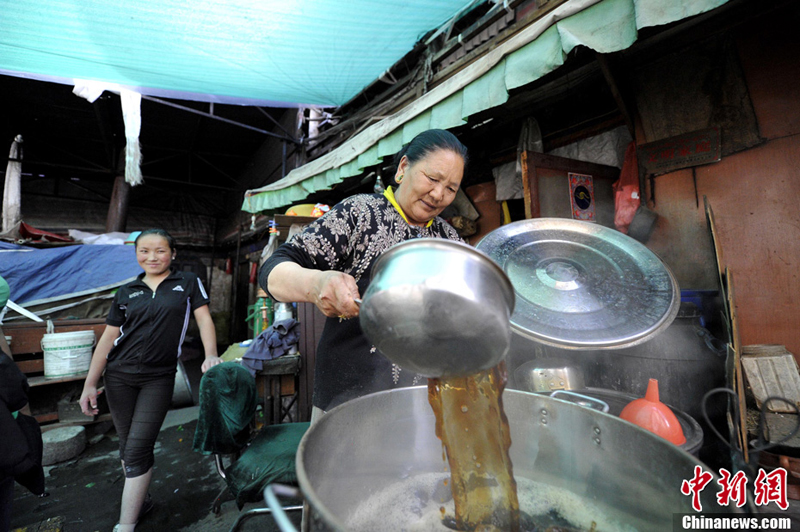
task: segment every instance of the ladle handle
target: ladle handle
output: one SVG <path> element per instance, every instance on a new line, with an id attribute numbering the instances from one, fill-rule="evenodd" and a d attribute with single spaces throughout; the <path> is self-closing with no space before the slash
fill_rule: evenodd
<path id="1" fill-rule="evenodd" d="M 362 303 L 362 299 L 358 298 L 353 298 L 355 303 L 360 306 Z"/>
<path id="2" fill-rule="evenodd" d="M 599 399 L 566 390 L 555 390 L 550 395 L 551 398 L 556 398 L 556 395 L 562 394 L 576 397 L 583 400 L 596 403 L 598 406 L 602 407 L 601 410 L 604 413 L 608 413 L 610 409 L 609 405 L 605 402 Z M 573 401 L 569 401 L 582 406 L 587 406 L 596 410 L 600 409 L 595 407 L 591 405 L 583 405 L 580 403 Z"/>

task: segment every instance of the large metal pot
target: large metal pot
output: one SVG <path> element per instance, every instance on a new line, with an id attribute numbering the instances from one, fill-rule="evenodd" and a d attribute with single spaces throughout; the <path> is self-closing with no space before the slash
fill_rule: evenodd
<path id="1" fill-rule="evenodd" d="M 694 457 L 649 432 L 610 415 L 542 395 L 506 390 L 503 399 L 513 441 L 510 449 L 522 513 L 539 514 L 554 509 L 576 526 L 588 529 L 595 520 L 597 530 L 672 530 L 674 513 L 694 513 L 690 498 L 680 493 L 682 481 L 694 478 L 694 467 L 703 465 Z M 298 481 L 310 507 L 310 530 L 432 530 L 423 524 L 425 516 L 432 516 L 431 522 L 439 526 L 440 507 L 450 504 L 449 488 L 443 482 L 447 477 L 441 442 L 434 436 L 435 418 L 428 403 L 426 386 L 381 392 L 355 399 L 328 412 L 308 430 L 297 451 Z M 714 489 L 699 492 L 704 512 L 739 513 L 739 508 L 717 506 Z"/>
<path id="2" fill-rule="evenodd" d="M 360 324 L 367 337 L 388 358 L 401 367 L 427 377 L 467 375 L 496 366 L 506 355 L 512 338 L 509 319 L 514 307 L 514 291 L 508 278 L 499 266 L 482 253 L 462 243 L 441 239 L 416 239 L 397 244 L 382 254 L 373 267 L 371 283 L 363 296 L 360 312 Z"/>

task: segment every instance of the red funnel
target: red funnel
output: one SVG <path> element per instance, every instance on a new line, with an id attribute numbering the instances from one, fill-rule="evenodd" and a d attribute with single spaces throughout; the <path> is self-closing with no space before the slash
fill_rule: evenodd
<path id="1" fill-rule="evenodd" d="M 650 379 L 645 397 L 632 401 L 622 411 L 619 417 L 635 424 L 667 440 L 676 445 L 681 445 L 685 443 L 686 439 L 679 421 L 669 407 L 659 401 L 658 383 L 657 379 Z"/>

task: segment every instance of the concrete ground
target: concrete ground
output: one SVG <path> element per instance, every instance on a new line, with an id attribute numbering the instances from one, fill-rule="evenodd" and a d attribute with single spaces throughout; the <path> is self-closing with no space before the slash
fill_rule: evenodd
<path id="1" fill-rule="evenodd" d="M 113 428 L 107 423 L 87 426 L 90 443 L 78 457 L 45 468 L 47 497 L 39 498 L 16 484 L 11 529 L 20 532 L 111 532 L 118 520 L 121 493 L 124 482 L 118 455 L 118 439 Z M 236 503 L 230 499 L 224 480 L 217 473 L 213 457 L 202 455 L 192 449 L 194 431 L 197 424 L 198 406 L 169 411 L 155 449 L 154 473 L 150 491 L 155 501 L 155 508 L 143 518 L 135 530 L 143 532 L 213 532 L 230 530 L 239 513 Z M 270 515 L 257 517 L 246 522 L 241 530 L 275 532 L 279 530 Z M 200 371 L 191 361 L 184 364 L 195 395 Z M 227 497 L 218 515 L 212 514 L 212 503 L 223 489 Z M 299 527 L 299 512 L 293 512 L 292 519 Z M 254 503 L 245 506 L 244 510 L 265 505 Z"/>

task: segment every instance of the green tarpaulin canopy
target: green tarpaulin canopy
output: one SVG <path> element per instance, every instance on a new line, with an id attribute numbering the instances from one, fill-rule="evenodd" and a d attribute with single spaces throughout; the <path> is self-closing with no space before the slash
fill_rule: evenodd
<path id="1" fill-rule="evenodd" d="M 0 0 L 0 73 L 71 84 L 76 78 L 121 85 L 142 94 L 211 101 L 278 106 L 304 104 L 330 106 L 341 106 L 403 57 L 425 33 L 442 25 L 474 2 L 470 0 L 119 0 Z"/>
<path id="2" fill-rule="evenodd" d="M 728 0 L 569 0 L 497 47 L 402 110 L 366 129 L 326 155 L 292 171 L 283 180 L 246 192 L 242 210 L 252 213 L 274 210 L 302 200 L 315 191 L 327 189 L 394 154 L 418 133 L 429 128 L 452 128 L 464 124 L 468 117 L 481 111 L 506 103 L 508 91 L 534 81 L 562 65 L 565 57 L 575 46 L 582 45 L 601 53 L 610 53 L 628 48 L 636 41 L 639 29 L 673 22 L 711 10 L 723 4 Z"/>

